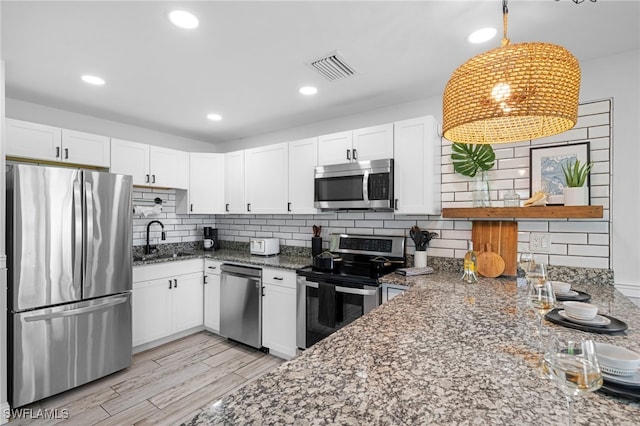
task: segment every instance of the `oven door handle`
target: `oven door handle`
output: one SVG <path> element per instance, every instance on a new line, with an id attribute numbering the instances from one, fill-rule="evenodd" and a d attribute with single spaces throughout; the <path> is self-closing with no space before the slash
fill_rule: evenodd
<path id="1" fill-rule="evenodd" d="M 375 296 L 379 290 L 376 289 L 370 290 L 350 288 L 349 287 L 335 286 L 335 291 L 341 293 L 365 296 Z M 314 288 L 318 288 L 319 286 L 317 282 L 311 282 L 307 281 L 304 285 L 308 287 Z"/>

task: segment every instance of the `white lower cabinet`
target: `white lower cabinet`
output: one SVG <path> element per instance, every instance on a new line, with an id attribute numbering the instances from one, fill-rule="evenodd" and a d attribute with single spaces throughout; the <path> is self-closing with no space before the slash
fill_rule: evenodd
<path id="1" fill-rule="evenodd" d="M 210 260 L 205 260 L 204 265 L 204 324 L 205 328 L 219 334 L 220 322 L 220 267 L 222 262 Z"/>
<path id="2" fill-rule="evenodd" d="M 202 326 L 203 320 L 203 285 L 202 260 L 197 259 L 133 267 L 133 347 L 149 343 L 195 327 Z"/>
<path id="3" fill-rule="evenodd" d="M 262 345 L 270 350 L 271 354 L 284 358 L 289 359 L 295 356 L 297 351 L 296 340 L 296 277 L 295 272 L 272 268 L 263 268 L 263 302 Z"/>

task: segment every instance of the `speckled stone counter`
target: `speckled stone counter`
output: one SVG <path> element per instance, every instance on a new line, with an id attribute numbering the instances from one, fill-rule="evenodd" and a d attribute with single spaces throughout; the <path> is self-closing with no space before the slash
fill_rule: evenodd
<path id="1" fill-rule="evenodd" d="M 260 256 L 250 255 L 248 251 L 230 250 L 223 249 L 211 252 L 198 250 L 192 251 L 187 254 L 181 253 L 180 256 L 173 257 L 169 255 L 148 258 L 144 260 L 134 261 L 133 266 L 147 265 L 150 264 L 201 258 L 211 259 L 228 262 L 234 262 L 253 265 L 295 270 L 310 265 L 313 260 L 309 257 L 304 257 L 280 255 L 274 256 Z"/>
<path id="2" fill-rule="evenodd" d="M 529 424 L 566 424 L 566 407 L 563 393 L 549 380 L 541 377 L 538 363 L 541 357 L 534 343 L 535 320 L 525 306 L 525 288 L 516 288 L 515 281 L 481 278 L 479 283 L 471 285 L 462 283 L 458 273 L 437 273 L 433 275 L 407 278 L 391 275 L 385 281 L 408 286 L 409 290 L 366 315 L 278 368 L 213 405 L 211 409 L 196 416 L 188 425 L 219 424 L 351 424 L 355 425 L 438 424 Z M 624 335 L 614 336 L 591 334 L 595 340 L 619 345 L 640 352 L 640 309 L 611 286 L 577 284 L 573 288 L 588 292 L 603 313 L 612 315 L 628 323 L 629 328 Z M 597 392 L 577 397 L 575 404 L 576 424 L 619 425 L 640 423 L 640 403 L 616 398 Z M 581 333 L 545 322 L 545 328 Z"/>

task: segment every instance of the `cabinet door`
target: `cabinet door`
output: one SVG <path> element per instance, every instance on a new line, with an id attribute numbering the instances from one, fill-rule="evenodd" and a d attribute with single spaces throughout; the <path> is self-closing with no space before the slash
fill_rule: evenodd
<path id="1" fill-rule="evenodd" d="M 246 213 L 245 196 L 245 172 L 244 151 L 237 151 L 225 154 L 224 178 L 225 192 L 225 211 L 228 213 Z"/>
<path id="2" fill-rule="evenodd" d="M 204 304 L 204 326 L 208 329 L 219 334 L 220 320 L 220 268 L 221 262 L 209 261 L 205 261 Z"/>
<path id="3" fill-rule="evenodd" d="M 245 151 L 245 201 L 247 205 L 247 212 L 259 214 L 272 213 L 286 213 L 288 200 L 288 143 L 282 143 L 251 149 Z"/>
<path id="4" fill-rule="evenodd" d="M 149 145 L 111 138 L 111 151 L 110 172 L 114 173 L 131 175 L 133 178 L 133 185 L 142 186 L 150 186 L 149 155 Z"/>
<path id="5" fill-rule="evenodd" d="M 429 214 L 433 215 L 440 214 L 441 208 L 440 182 L 441 146 L 440 138 L 437 134 L 437 125 L 434 117 L 428 116 L 394 123 L 395 138 L 394 149 L 394 187 L 396 199 L 396 214 Z"/>
<path id="6" fill-rule="evenodd" d="M 263 324 L 262 343 L 264 347 L 268 347 L 273 354 L 288 358 L 296 356 L 296 290 L 295 289 L 264 283 L 263 312 Z"/>
<path id="7" fill-rule="evenodd" d="M 169 278 L 165 279 L 158 279 L 136 283 L 133 284 L 132 311 L 132 321 L 133 343 L 133 347 L 165 337 L 171 333 L 170 328 L 170 320 L 168 300 L 169 286 Z"/>
<path id="8" fill-rule="evenodd" d="M 6 133 L 6 155 L 24 158 L 38 159 L 54 161 L 61 161 L 61 130 L 60 128 L 17 120 L 7 118 L 5 121 Z"/>
<path id="9" fill-rule="evenodd" d="M 318 139 L 318 165 L 325 165 L 346 163 L 352 161 L 352 151 L 353 133 L 350 131 L 320 136 Z"/>
<path id="10" fill-rule="evenodd" d="M 289 173 L 289 197 L 288 212 L 296 214 L 313 214 L 318 212 L 314 207 L 314 168 L 317 164 L 317 153 L 318 141 L 316 137 L 302 140 L 289 143 L 289 165 L 288 169 Z"/>
<path id="11" fill-rule="evenodd" d="M 180 275 L 173 277 L 173 287 L 169 293 L 171 299 L 172 311 L 172 320 L 171 329 L 172 333 L 183 331 L 203 324 L 203 274 L 200 272 L 184 275 Z"/>
<path id="12" fill-rule="evenodd" d="M 151 184 L 158 187 L 187 189 L 189 182 L 189 155 L 185 152 L 172 149 L 153 146 L 149 146 L 149 157 L 151 177 Z"/>
<path id="13" fill-rule="evenodd" d="M 393 123 L 360 129 L 353 131 L 353 150 L 352 157 L 358 161 L 364 161 L 393 158 L 394 136 Z"/>
<path id="14" fill-rule="evenodd" d="M 76 164 L 89 165 L 100 167 L 110 167 L 110 137 L 85 133 L 66 129 L 62 129 L 62 157 L 63 161 Z"/>
<path id="15" fill-rule="evenodd" d="M 189 176 L 189 214 L 216 214 L 224 212 L 224 154 L 194 153 L 190 153 Z"/>

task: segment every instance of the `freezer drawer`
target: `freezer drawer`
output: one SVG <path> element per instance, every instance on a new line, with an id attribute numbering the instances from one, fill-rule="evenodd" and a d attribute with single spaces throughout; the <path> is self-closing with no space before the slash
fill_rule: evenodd
<path id="1" fill-rule="evenodd" d="M 13 343 L 10 358 L 10 397 L 12 407 L 19 407 L 91 381 L 127 367 L 131 364 L 132 348 L 131 311 L 131 296 L 129 292 L 107 297 L 55 307 L 20 313 L 15 313 L 10 316 Z"/>

